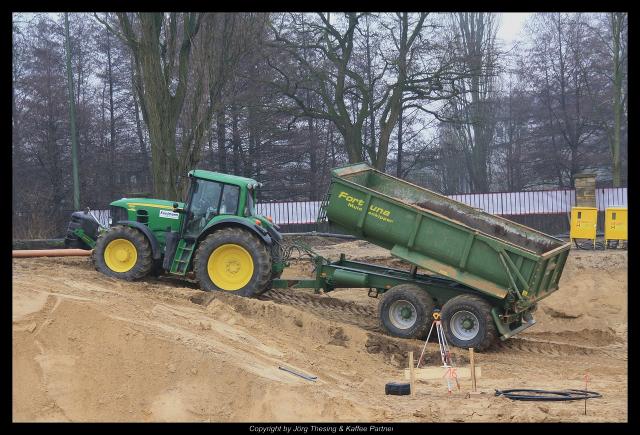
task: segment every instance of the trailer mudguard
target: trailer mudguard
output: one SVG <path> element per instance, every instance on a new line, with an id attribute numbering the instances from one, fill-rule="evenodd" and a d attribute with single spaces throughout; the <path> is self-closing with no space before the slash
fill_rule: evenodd
<path id="1" fill-rule="evenodd" d="M 268 246 L 272 246 L 273 240 L 266 228 L 264 228 L 255 224 L 247 222 L 247 219 L 231 216 L 217 221 L 204 228 L 204 229 L 198 237 L 198 241 L 200 241 L 213 231 L 214 231 L 223 227 L 232 226 L 239 226 L 247 229 L 254 234 Z"/>
<path id="2" fill-rule="evenodd" d="M 145 225 L 139 222 L 135 221 L 123 220 L 125 221 L 118 221 L 117 224 L 126 225 L 138 229 L 146 236 L 150 243 L 152 251 L 152 256 L 154 260 L 160 259 L 162 253 L 157 239 L 151 230 Z"/>

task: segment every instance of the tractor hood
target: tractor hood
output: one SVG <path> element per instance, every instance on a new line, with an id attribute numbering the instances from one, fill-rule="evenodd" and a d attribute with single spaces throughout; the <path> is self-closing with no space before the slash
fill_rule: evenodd
<path id="1" fill-rule="evenodd" d="M 145 208 L 143 209 L 153 208 L 171 210 L 173 210 L 174 201 L 170 201 L 158 199 L 144 198 L 122 198 L 122 199 L 114 201 L 109 205 L 116 206 L 126 208 L 133 211 L 139 208 Z M 179 207 L 184 207 L 184 203 L 178 201 L 177 203 Z"/>
<path id="2" fill-rule="evenodd" d="M 160 243 L 164 243 L 164 232 L 169 231 L 178 231 L 184 215 L 174 211 L 174 202 L 165 200 L 146 198 L 123 198 L 111 203 L 110 225 L 115 224 L 121 221 L 130 221 L 137 222 L 148 227 L 153 232 Z M 185 204 L 178 202 L 178 207 L 183 208 Z"/>

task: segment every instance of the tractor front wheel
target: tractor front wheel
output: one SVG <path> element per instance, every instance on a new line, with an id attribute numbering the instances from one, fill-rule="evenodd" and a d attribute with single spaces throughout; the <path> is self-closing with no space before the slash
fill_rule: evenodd
<path id="1" fill-rule="evenodd" d="M 207 236 L 198 247 L 194 261 L 194 271 L 201 288 L 206 291 L 227 291 L 241 296 L 250 297 L 258 295 L 267 290 L 271 279 L 272 260 L 270 252 L 264 244 L 248 231 L 234 227 L 221 229 Z"/>
<path id="2" fill-rule="evenodd" d="M 135 280 L 144 277 L 151 271 L 153 263 L 151 246 L 145 236 L 139 231 L 130 227 L 119 225 L 113 227 L 98 238 L 93 253 L 93 259 L 96 270 L 108 276 L 126 280 Z"/>

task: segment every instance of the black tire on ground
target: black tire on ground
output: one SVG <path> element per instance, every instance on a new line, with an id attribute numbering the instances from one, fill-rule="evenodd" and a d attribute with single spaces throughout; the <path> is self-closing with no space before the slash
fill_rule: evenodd
<path id="1" fill-rule="evenodd" d="M 281 256 L 282 252 L 280 247 L 279 244 L 278 244 L 274 242 L 271 249 L 272 262 L 275 264 L 281 262 Z M 279 279 L 284 271 L 279 271 L 281 272 L 272 272 L 271 277 L 272 281 L 274 279 Z"/>
<path id="2" fill-rule="evenodd" d="M 498 332 L 491 314 L 491 308 L 490 304 L 481 298 L 474 295 L 464 294 L 454 297 L 445 303 L 441 311 L 442 323 L 446 338 L 449 343 L 457 347 L 464 348 L 473 348 L 478 351 L 484 351 L 494 343 L 498 336 Z"/>
<path id="3" fill-rule="evenodd" d="M 271 253 L 265 244 L 252 234 L 244 229 L 231 227 L 218 230 L 206 237 L 198 246 L 194 260 L 194 272 L 202 290 L 209 291 L 225 291 L 214 284 L 208 272 L 208 261 L 215 249 L 226 244 L 238 245 L 248 251 L 253 262 L 253 273 L 248 283 L 238 290 L 229 290 L 229 292 L 240 296 L 249 297 L 256 296 L 268 290 L 271 282 L 272 266 Z"/>
<path id="4" fill-rule="evenodd" d="M 271 289 L 273 280 L 280 278 L 284 270 L 277 272 L 272 271 L 271 276 L 267 284 L 260 292 L 259 294 L 265 293 Z M 281 251 L 279 246 L 274 243 L 271 248 L 272 265 L 281 261 Z"/>
<path id="5" fill-rule="evenodd" d="M 149 274 L 153 265 L 152 252 L 150 244 L 146 237 L 140 231 L 130 227 L 121 225 L 112 227 L 98 238 L 92 254 L 92 258 L 96 270 L 108 276 L 131 281 L 139 279 Z M 127 240 L 133 244 L 136 250 L 137 259 L 134 265 L 130 270 L 123 272 L 117 272 L 113 270 L 106 264 L 104 256 L 106 247 L 116 239 L 123 239 Z"/>
<path id="6" fill-rule="evenodd" d="M 390 382 L 385 385 L 385 395 L 410 395 L 410 383 Z"/>
<path id="7" fill-rule="evenodd" d="M 378 317 L 381 328 L 394 336 L 404 338 L 425 338 L 432 323 L 432 314 L 434 307 L 434 303 L 432 298 L 427 291 L 417 286 L 410 284 L 401 284 L 393 287 L 384 293 L 378 305 Z"/>

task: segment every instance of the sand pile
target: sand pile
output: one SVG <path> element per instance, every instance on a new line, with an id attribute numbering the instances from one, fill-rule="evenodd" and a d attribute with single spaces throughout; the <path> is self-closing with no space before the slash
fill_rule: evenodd
<path id="1" fill-rule="evenodd" d="M 384 396 L 384 383 L 400 379 L 408 350 L 419 352 L 423 342 L 397 339 L 380 334 L 373 314 L 377 300 L 366 297 L 366 290 L 339 290 L 326 297 L 293 290 L 275 291 L 256 301 L 219 293 L 208 307 L 192 303 L 202 293 L 179 280 L 153 279 L 132 283 L 112 279 L 95 272 L 87 258 L 15 259 L 13 265 L 13 417 L 15 421 L 625 421 L 627 417 L 627 303 L 626 252 L 572 252 L 562 278 L 561 290 L 542 302 L 536 316 L 539 324 L 477 358 L 484 373 L 478 384 L 483 389 L 526 387 L 579 388 L 585 371 L 589 371 L 594 389 L 605 396 L 589 403 L 590 415 L 582 416 L 583 403 L 519 403 L 488 395 L 479 399 L 464 399 L 470 382 L 461 381 L 462 390 L 447 398 L 444 382 L 432 381 L 420 384 L 415 397 Z M 394 262 L 361 241 L 317 248 L 329 256 L 345 252 L 349 257 Z M 312 383 L 278 369 L 282 364 L 319 377 Z M 306 266 L 296 263 L 287 275 L 307 272 Z M 466 365 L 466 351 L 454 351 L 459 365 Z M 436 364 L 436 346 L 429 345 L 430 362 Z"/>

